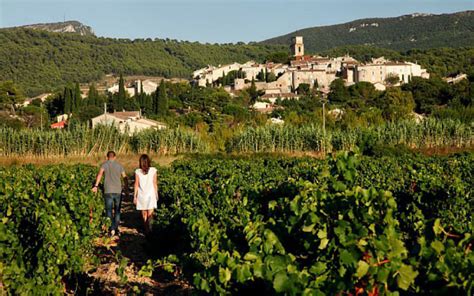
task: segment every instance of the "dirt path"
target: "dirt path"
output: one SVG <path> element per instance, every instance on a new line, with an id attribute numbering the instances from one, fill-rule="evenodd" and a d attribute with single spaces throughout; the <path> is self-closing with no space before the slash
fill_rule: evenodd
<path id="1" fill-rule="evenodd" d="M 191 291 L 190 285 L 184 280 L 160 270 L 155 270 L 151 277 L 139 275 L 139 271 L 147 262 L 149 258 L 146 249 L 151 247 L 141 230 L 142 228 L 140 213 L 136 211 L 130 197 L 128 197 L 122 202 L 121 223 L 119 227 L 120 235 L 119 239 L 102 238 L 97 241 L 97 254 L 100 259 L 100 264 L 97 269 L 93 270 L 89 275 L 94 286 L 93 289 L 94 293 L 103 294 L 123 295 L 132 293 L 146 295 L 188 295 Z M 123 270 L 123 276 L 119 276 L 118 268 Z"/>

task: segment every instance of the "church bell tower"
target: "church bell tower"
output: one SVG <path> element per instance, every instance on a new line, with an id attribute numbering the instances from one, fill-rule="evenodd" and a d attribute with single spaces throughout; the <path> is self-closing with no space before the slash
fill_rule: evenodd
<path id="1" fill-rule="evenodd" d="M 304 56 L 304 48 L 303 37 L 301 36 L 296 36 L 292 38 L 291 51 L 293 56 L 296 57 L 300 57 Z"/>

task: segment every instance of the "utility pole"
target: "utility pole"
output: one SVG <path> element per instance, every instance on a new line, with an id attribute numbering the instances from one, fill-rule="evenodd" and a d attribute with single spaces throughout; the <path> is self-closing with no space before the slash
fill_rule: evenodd
<path id="1" fill-rule="evenodd" d="M 322 111 L 323 127 L 323 134 L 325 138 L 326 136 L 325 120 L 325 107 L 326 101 L 323 101 L 322 106 Z"/>
<path id="2" fill-rule="evenodd" d="M 41 131 L 43 131 L 43 102 L 41 102 L 40 105 L 40 123 Z"/>
<path id="3" fill-rule="evenodd" d="M 325 106 L 328 101 L 327 99 L 321 98 L 320 100 L 322 104 L 322 119 L 323 125 L 322 123 L 323 129 L 323 152 L 325 155 L 326 151 L 326 129 L 325 110 Z"/>

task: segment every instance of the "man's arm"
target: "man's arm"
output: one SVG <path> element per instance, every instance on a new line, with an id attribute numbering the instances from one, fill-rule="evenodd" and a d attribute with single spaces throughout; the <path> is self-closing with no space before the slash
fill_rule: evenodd
<path id="1" fill-rule="evenodd" d="M 96 180 L 94 186 L 92 190 L 95 194 L 96 193 L 98 189 L 98 185 L 99 185 L 103 175 L 104 171 L 103 167 L 102 169 L 101 167 L 96 177 Z"/>
<path id="2" fill-rule="evenodd" d="M 129 196 L 129 190 L 128 177 L 126 173 L 124 172 L 126 171 L 122 171 L 122 175 L 121 173 L 123 179 L 124 187 L 124 191 L 127 197 Z"/>

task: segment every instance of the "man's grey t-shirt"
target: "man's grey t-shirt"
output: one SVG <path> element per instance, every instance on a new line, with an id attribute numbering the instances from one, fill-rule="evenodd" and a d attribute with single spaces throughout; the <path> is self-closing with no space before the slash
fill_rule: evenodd
<path id="1" fill-rule="evenodd" d="M 105 177 L 104 182 L 104 193 L 121 193 L 122 189 L 121 177 L 123 172 L 124 172 L 124 168 L 117 162 L 112 160 L 108 160 L 102 164 L 101 168 L 104 169 L 104 173 Z"/>

